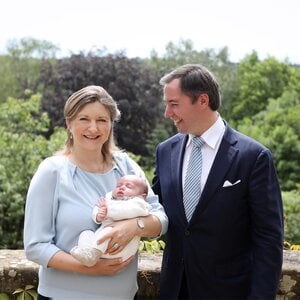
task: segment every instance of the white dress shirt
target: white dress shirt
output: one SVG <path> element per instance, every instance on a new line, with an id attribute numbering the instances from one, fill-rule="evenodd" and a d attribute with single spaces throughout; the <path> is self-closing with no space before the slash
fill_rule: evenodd
<path id="1" fill-rule="evenodd" d="M 202 146 L 202 164 L 201 185 L 201 191 L 202 191 L 207 179 L 214 160 L 220 145 L 223 135 L 224 135 L 225 127 L 224 123 L 220 115 L 216 121 L 208 130 L 204 132 L 201 136 L 206 143 Z M 184 190 L 184 184 L 188 163 L 191 153 L 192 149 L 192 145 L 191 141 L 194 136 L 190 134 L 186 146 L 183 163 L 182 174 L 182 185 Z"/>

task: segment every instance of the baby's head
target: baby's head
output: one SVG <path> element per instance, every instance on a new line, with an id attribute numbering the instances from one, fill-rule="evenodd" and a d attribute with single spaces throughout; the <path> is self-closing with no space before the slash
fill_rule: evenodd
<path id="1" fill-rule="evenodd" d="M 146 199 L 148 192 L 148 185 L 145 179 L 141 178 L 136 175 L 126 175 L 122 177 L 121 177 L 115 189 L 112 194 L 115 199 L 120 199 L 125 197 L 140 196 L 141 196 L 145 199 Z"/>

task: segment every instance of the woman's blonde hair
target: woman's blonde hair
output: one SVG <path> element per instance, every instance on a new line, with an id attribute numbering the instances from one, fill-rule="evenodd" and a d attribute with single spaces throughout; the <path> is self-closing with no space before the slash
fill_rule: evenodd
<path id="1" fill-rule="evenodd" d="M 103 144 L 102 151 L 103 156 L 104 160 L 108 160 L 112 155 L 113 152 L 119 150 L 115 143 L 114 138 L 114 123 L 120 120 L 121 115 L 116 102 L 106 90 L 100 86 L 91 85 L 83 88 L 77 91 L 71 95 L 68 99 L 65 104 L 64 111 L 64 116 L 65 120 L 73 120 L 78 114 L 87 104 L 92 103 L 97 101 L 103 105 L 109 113 L 112 125 L 110 133 L 107 141 Z M 71 132 L 67 129 L 67 138 L 64 149 L 62 150 L 62 154 L 69 154 L 73 145 L 73 140 Z"/>

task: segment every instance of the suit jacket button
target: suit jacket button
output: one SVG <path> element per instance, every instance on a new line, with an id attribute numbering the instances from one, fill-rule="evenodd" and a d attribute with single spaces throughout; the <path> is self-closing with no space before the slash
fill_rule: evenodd
<path id="1" fill-rule="evenodd" d="M 190 231 L 188 230 L 185 231 L 185 236 L 189 236 L 190 235 Z"/>

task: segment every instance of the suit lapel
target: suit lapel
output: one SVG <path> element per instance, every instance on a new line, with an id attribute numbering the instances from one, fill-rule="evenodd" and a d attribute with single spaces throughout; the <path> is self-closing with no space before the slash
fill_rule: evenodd
<path id="1" fill-rule="evenodd" d="M 179 137 L 176 141 L 175 140 L 171 146 L 171 173 L 170 175 L 173 183 L 173 187 L 175 192 L 177 204 L 176 207 L 181 208 L 179 209 L 182 219 L 187 223 L 182 198 L 183 191 L 182 190 L 182 166 L 186 143 L 188 139 L 188 135 L 179 135 Z"/>

